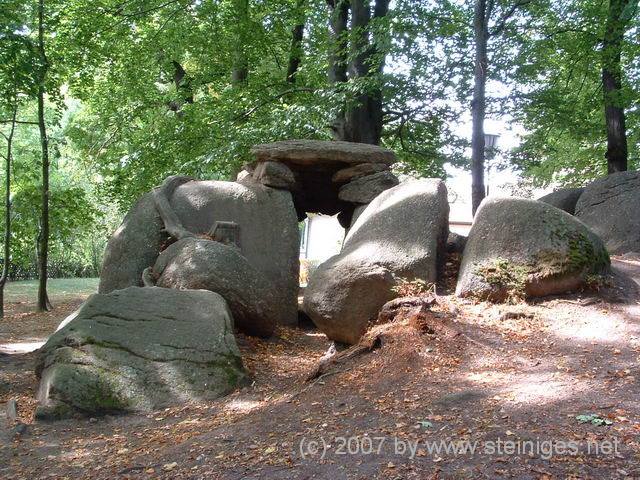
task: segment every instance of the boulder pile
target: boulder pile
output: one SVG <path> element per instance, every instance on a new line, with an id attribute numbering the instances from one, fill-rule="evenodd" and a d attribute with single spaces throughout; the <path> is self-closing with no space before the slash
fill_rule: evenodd
<path id="1" fill-rule="evenodd" d="M 348 228 L 355 208 L 360 205 L 367 204 L 382 192 L 397 185 L 399 180 L 390 170 L 390 166 L 396 162 L 395 154 L 389 150 L 373 145 L 336 141 L 304 140 L 289 140 L 254 146 L 251 150 L 256 160 L 245 166 L 238 176 L 238 181 L 244 184 L 259 183 L 270 187 L 289 190 L 293 197 L 293 201 L 299 220 L 305 219 L 307 213 L 317 213 L 329 215 L 340 214 L 338 218 L 344 228 Z"/>
<path id="2" fill-rule="evenodd" d="M 336 215 L 347 232 L 341 252 L 318 266 L 309 278 L 302 304 L 303 311 L 329 339 L 346 344 L 356 344 L 377 317 L 382 306 L 403 292 L 438 283 L 447 252 L 462 259 L 455 294 L 496 301 L 557 294 L 582 288 L 610 268 L 608 249 L 616 254 L 640 250 L 640 172 L 620 172 L 595 181 L 584 189 L 563 189 L 536 201 L 516 198 L 488 198 L 481 204 L 468 238 L 449 233 L 449 208 L 446 185 L 439 179 L 399 181 L 389 168 L 397 160 L 393 152 L 377 146 L 343 142 L 295 140 L 259 145 L 252 149 L 255 160 L 245 166 L 235 182 L 198 180 L 176 175 L 139 199 L 106 245 L 99 290 L 51 336 L 40 352 L 36 372 L 40 380 L 38 418 L 61 418 L 79 413 L 93 415 L 111 412 L 142 412 L 189 400 L 217 398 L 235 388 L 246 377 L 233 331 L 269 338 L 279 325 L 297 325 L 299 284 L 299 222 L 309 212 Z"/>
<path id="3" fill-rule="evenodd" d="M 143 286 L 143 272 L 154 265 L 160 254 L 171 242 L 189 238 L 210 239 L 219 243 L 232 244 L 235 250 L 228 250 L 238 261 L 251 267 L 260 283 L 270 283 L 270 293 L 276 298 L 269 302 L 274 310 L 267 321 L 285 325 L 297 324 L 298 271 L 299 267 L 299 231 L 290 193 L 285 190 L 272 189 L 256 183 L 248 185 L 221 181 L 200 181 L 187 177 L 169 177 L 162 185 L 143 197 L 128 214 L 122 224 L 112 236 L 106 247 L 98 292 L 105 293 L 131 286 Z M 191 275 L 195 266 L 188 262 L 171 267 L 171 274 L 175 279 L 181 267 Z M 174 288 L 207 288 L 204 283 L 197 286 L 192 280 Z M 201 258 L 197 268 L 214 268 Z M 172 281 L 165 276 L 166 285 L 173 287 Z M 152 278 L 159 277 L 162 272 L 153 272 Z M 241 322 L 248 332 L 253 328 Z M 265 331 L 264 324 L 254 330 Z M 176 246 L 169 251 L 176 252 Z"/>
<path id="4" fill-rule="evenodd" d="M 542 197 L 538 200 L 548 203 L 574 215 L 592 229 L 604 242 L 610 253 L 615 254 L 640 254 L 640 211 L 637 207 L 640 201 L 640 171 L 627 171 L 613 173 L 605 177 L 599 178 L 583 188 L 563 188 Z"/>

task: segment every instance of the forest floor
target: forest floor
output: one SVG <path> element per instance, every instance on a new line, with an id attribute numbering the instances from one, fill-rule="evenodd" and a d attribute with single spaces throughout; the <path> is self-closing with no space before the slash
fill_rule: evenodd
<path id="1" fill-rule="evenodd" d="M 113 416 L 46 423 L 32 421 L 36 383 L 32 368 L 35 353 L 0 354 L 0 405 L 12 398 L 18 400 L 20 420 L 28 426 L 20 436 L 6 431 L 0 441 L 0 479 L 78 478 L 329 479 L 356 478 L 368 479 L 513 478 L 532 479 L 589 478 L 640 478 L 640 262 L 614 260 L 615 285 L 600 292 L 546 298 L 532 303 L 501 306 L 460 300 L 448 295 L 440 296 L 432 318 L 448 328 L 422 331 L 407 321 L 399 321 L 384 332 L 381 347 L 351 359 L 313 381 L 306 380 L 330 344 L 324 335 L 311 328 L 281 329 L 268 341 L 239 336 L 239 343 L 252 383 L 219 401 L 163 409 L 148 415 Z M 0 329 L 0 344 L 20 343 L 41 341 L 83 300 L 81 295 L 44 315 L 29 313 L 11 303 Z"/>

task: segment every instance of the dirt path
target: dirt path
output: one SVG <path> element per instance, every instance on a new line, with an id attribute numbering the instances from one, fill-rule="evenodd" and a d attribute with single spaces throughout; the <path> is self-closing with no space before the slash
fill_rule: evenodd
<path id="1" fill-rule="evenodd" d="M 242 352 L 255 383 L 217 402 L 168 409 L 146 416 L 111 417 L 28 425 L 28 433 L 6 441 L 0 449 L 0 478 L 220 478 L 224 479 L 395 478 L 640 478 L 640 408 L 638 404 L 640 365 L 640 263 L 615 261 L 616 286 L 599 294 L 574 295 L 565 299 L 549 298 L 531 305 L 501 306 L 467 303 L 451 297 L 441 297 L 441 314 L 464 334 L 451 338 L 399 328 L 379 349 L 356 359 L 335 373 L 308 384 L 303 380 L 329 345 L 325 337 L 314 330 L 283 329 L 271 342 L 240 338 Z M 34 379 L 29 368 L 33 354 L 0 356 L 0 403 L 17 396 L 23 421 L 29 422 L 33 405 L 26 400 L 33 393 Z M 595 423 L 579 423 L 590 413 Z M 49 330 L 57 323 L 50 319 Z"/>

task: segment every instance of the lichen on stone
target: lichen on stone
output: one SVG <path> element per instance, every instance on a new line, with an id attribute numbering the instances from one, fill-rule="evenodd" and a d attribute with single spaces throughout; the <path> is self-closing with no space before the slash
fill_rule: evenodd
<path id="1" fill-rule="evenodd" d="M 530 268 L 529 266 L 498 257 L 494 261 L 478 266 L 474 273 L 490 286 L 490 290 L 484 292 L 477 296 L 481 298 L 494 301 L 516 301 L 524 299 L 526 295 L 525 287 Z"/>

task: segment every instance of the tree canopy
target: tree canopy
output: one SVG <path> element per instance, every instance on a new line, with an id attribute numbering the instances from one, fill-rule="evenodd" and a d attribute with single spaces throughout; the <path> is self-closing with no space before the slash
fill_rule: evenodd
<path id="1" fill-rule="evenodd" d="M 444 165 L 469 166 L 469 136 L 459 134 L 471 109 L 475 62 L 474 12 L 478 4 L 470 1 L 371 0 L 44 0 L 42 4 L 47 75 L 38 48 L 38 1 L 6 0 L 0 7 L 0 129 L 6 141 L 16 109 L 11 192 L 14 222 L 13 276 L 33 275 L 37 240 L 42 225 L 39 196 L 42 183 L 37 107 L 38 88 L 43 85 L 51 162 L 51 264 L 60 265 L 59 274 L 95 273 L 106 234 L 137 198 L 172 173 L 230 180 L 249 158 L 248 151 L 253 144 L 291 138 L 345 139 L 371 118 L 380 123 L 374 140 L 396 151 L 401 161 L 397 168 L 401 174 L 445 177 Z M 488 35 L 485 74 L 489 87 L 485 113 L 489 118 L 507 115 L 526 130 L 520 146 L 508 155 L 509 163 L 533 185 L 579 185 L 607 171 L 607 123 L 604 116 L 606 102 L 625 113 L 629 168 L 638 167 L 640 75 L 638 2 L 634 0 L 486 0 Z M 620 45 L 619 88 L 603 93 L 603 67 L 607 67 L 607 45 Z"/>

